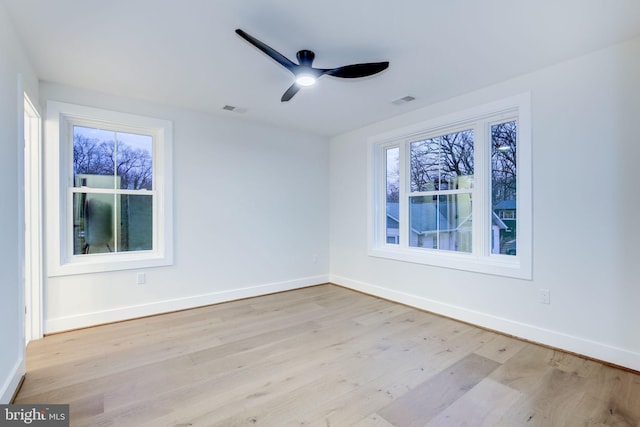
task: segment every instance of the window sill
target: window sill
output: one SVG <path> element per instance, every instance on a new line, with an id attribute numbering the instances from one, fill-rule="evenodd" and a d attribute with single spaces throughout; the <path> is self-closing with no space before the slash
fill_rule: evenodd
<path id="1" fill-rule="evenodd" d="M 164 256 L 150 252 L 143 253 L 137 252 L 137 253 L 117 255 L 108 254 L 100 255 L 92 255 L 86 258 L 81 256 L 57 266 L 50 271 L 48 275 L 51 277 L 62 276 L 97 273 L 113 271 L 148 268 L 172 265 L 173 261 L 170 256 Z"/>
<path id="2" fill-rule="evenodd" d="M 445 268 L 521 279 L 531 280 L 531 268 L 530 263 L 525 263 L 517 256 L 494 255 L 483 257 L 460 253 L 450 252 L 443 252 L 417 248 L 402 248 L 385 245 L 386 246 L 369 249 L 368 255 L 372 257 L 381 258 Z"/>

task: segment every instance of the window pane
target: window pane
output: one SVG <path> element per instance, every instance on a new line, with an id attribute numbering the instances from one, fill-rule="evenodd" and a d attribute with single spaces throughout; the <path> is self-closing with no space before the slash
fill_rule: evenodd
<path id="1" fill-rule="evenodd" d="M 515 120 L 491 126 L 492 146 L 491 158 L 492 202 L 492 233 L 491 252 L 495 254 L 516 255 L 517 241 L 516 233 L 517 229 L 516 195 L 517 181 L 516 155 L 517 141 L 517 123 Z"/>
<path id="2" fill-rule="evenodd" d="M 439 239 L 439 249 L 453 251 L 470 253 L 472 250 L 472 214 L 471 194 L 456 194 L 454 195 L 443 195 L 439 196 L 439 212 L 445 221 L 440 220 Z"/>
<path id="3" fill-rule="evenodd" d="M 473 187 L 474 164 L 474 149 L 473 130 L 467 130 L 424 140 L 410 143 L 410 179 L 412 192 L 463 189 L 469 189 Z"/>
<path id="4" fill-rule="evenodd" d="M 433 191 L 439 189 L 439 145 L 438 138 L 414 142 L 410 144 L 410 192 L 427 191 Z"/>
<path id="5" fill-rule="evenodd" d="M 471 253 L 472 249 L 472 214 L 471 194 L 463 194 L 432 196 L 418 196 L 409 198 L 410 222 L 410 246 Z"/>
<path id="6" fill-rule="evenodd" d="M 444 135 L 439 138 L 440 158 L 440 189 L 472 189 L 474 170 L 474 147 L 473 130 L 466 130 L 460 132 Z"/>
<path id="7" fill-rule="evenodd" d="M 399 154 L 399 147 L 395 147 L 386 150 L 386 242 L 392 244 L 399 244 Z"/>
<path id="8" fill-rule="evenodd" d="M 73 164 L 74 186 L 78 187 L 85 186 L 93 188 L 139 189 L 152 190 L 152 164 L 153 140 L 151 136 L 97 129 L 88 127 L 74 126 L 74 155 Z"/>
<path id="9" fill-rule="evenodd" d="M 74 254 L 89 254 L 149 250 L 153 250 L 153 224 L 152 217 L 153 201 L 151 195 L 122 195 L 79 193 L 74 193 L 73 197 L 74 227 Z M 114 224 L 117 228 L 117 235 L 114 235 Z M 117 215 L 114 222 L 114 212 Z"/>
<path id="10" fill-rule="evenodd" d="M 97 129 L 78 126 L 73 126 L 73 170 L 74 186 L 77 187 L 85 186 L 95 188 L 115 188 L 116 184 L 114 177 L 115 177 L 114 155 L 115 149 L 113 132 Z"/>
<path id="11" fill-rule="evenodd" d="M 438 201 L 437 196 L 417 196 L 415 197 L 409 197 L 409 230 L 410 234 L 409 239 L 409 246 L 416 247 L 438 249 L 438 233 L 440 217 L 438 213 Z"/>
<path id="12" fill-rule="evenodd" d="M 74 193 L 73 197 L 74 249 L 74 254 L 90 254 L 112 252 L 114 248 L 113 229 L 114 195 L 105 194 L 98 194 Z"/>
<path id="13" fill-rule="evenodd" d="M 117 195 L 119 216 L 118 224 L 118 252 L 130 251 L 153 250 L 153 220 L 152 222 L 153 203 L 151 195 Z"/>
<path id="14" fill-rule="evenodd" d="M 118 132 L 115 135 L 117 143 L 117 174 L 120 181 L 119 188 L 136 190 L 143 189 L 152 190 L 152 155 L 153 141 L 152 136 Z"/>

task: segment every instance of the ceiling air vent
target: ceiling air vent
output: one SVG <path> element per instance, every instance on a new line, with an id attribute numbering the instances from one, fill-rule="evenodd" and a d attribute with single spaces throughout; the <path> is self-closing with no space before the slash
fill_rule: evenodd
<path id="1" fill-rule="evenodd" d="M 415 97 L 408 95 L 406 96 L 405 96 L 396 100 L 392 101 L 392 104 L 397 105 L 401 105 L 415 100 Z"/>
<path id="2" fill-rule="evenodd" d="M 230 105 L 224 105 L 222 108 L 223 110 L 230 111 L 237 113 L 244 113 L 248 110 L 245 108 L 243 108 Z"/>

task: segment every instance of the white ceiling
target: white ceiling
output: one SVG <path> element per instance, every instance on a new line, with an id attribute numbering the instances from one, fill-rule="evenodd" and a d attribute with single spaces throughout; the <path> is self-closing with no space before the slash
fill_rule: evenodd
<path id="1" fill-rule="evenodd" d="M 233 116 L 331 136 L 565 60 L 640 35 L 640 0 L 327 0 L 321 1 L 277 0 L 0 0 L 14 23 L 40 79 L 200 111 Z M 316 53 L 315 67 L 330 68 L 359 62 L 390 61 L 389 69 L 375 76 L 351 81 L 323 76 L 315 87 L 301 90 L 289 103 L 280 103 L 280 97 L 292 82 L 293 75 L 235 34 L 234 29 L 241 28 L 293 60 L 299 49 L 310 49 Z M 417 100 L 400 106 L 390 103 L 408 94 Z M 241 112 L 222 111 L 224 105 L 235 105 Z"/>

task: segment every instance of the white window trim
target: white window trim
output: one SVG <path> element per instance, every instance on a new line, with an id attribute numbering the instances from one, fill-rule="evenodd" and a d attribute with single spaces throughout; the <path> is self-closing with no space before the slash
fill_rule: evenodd
<path id="1" fill-rule="evenodd" d="M 173 261 L 172 166 L 172 125 L 170 121 L 90 107 L 53 101 L 48 101 L 45 134 L 46 181 L 47 233 L 47 264 L 49 276 L 57 276 L 143 268 L 171 265 Z M 70 197 L 72 149 L 69 140 L 69 130 L 72 124 L 78 121 L 85 123 L 98 123 L 118 128 L 142 131 L 153 134 L 154 140 L 153 160 L 154 164 L 154 213 L 153 250 L 146 251 L 74 256 L 73 253 L 70 210 L 72 201 Z"/>
<path id="2" fill-rule="evenodd" d="M 24 278 L 25 284 L 24 301 L 26 310 L 25 321 L 25 342 L 41 338 L 43 327 L 42 321 L 43 249 L 42 222 L 43 216 L 42 207 L 42 151 L 41 116 L 26 92 L 23 92 L 23 110 L 24 126 L 19 127 L 23 134 L 24 146 L 24 185 L 25 241 Z"/>
<path id="3" fill-rule="evenodd" d="M 531 110 L 530 93 L 525 93 L 391 131 L 371 138 L 368 145 L 369 175 L 368 252 L 370 256 L 474 272 L 532 280 L 532 163 Z M 386 201 L 383 196 L 386 185 L 386 175 L 381 167 L 385 164 L 383 153 L 387 147 L 400 146 L 400 167 L 402 171 L 406 170 L 406 156 L 403 152 L 403 145 L 425 135 L 434 135 L 443 130 L 449 131 L 461 125 L 472 123 L 481 119 L 498 117 L 503 113 L 505 118 L 518 117 L 517 182 L 517 256 L 491 254 L 489 244 L 491 237 L 490 214 L 485 215 L 481 231 L 474 234 L 473 254 L 451 252 L 410 247 L 407 243 L 408 229 L 406 207 L 400 203 L 400 219 L 405 218 L 400 224 L 400 245 L 386 244 Z M 482 213 L 490 204 L 490 178 L 488 174 L 482 182 L 477 182 L 473 200 L 480 196 L 479 210 L 474 207 L 473 216 L 474 224 L 479 224 Z M 406 173 L 400 175 L 400 200 L 407 197 Z M 476 165 L 487 163 L 489 153 L 476 152 Z"/>

